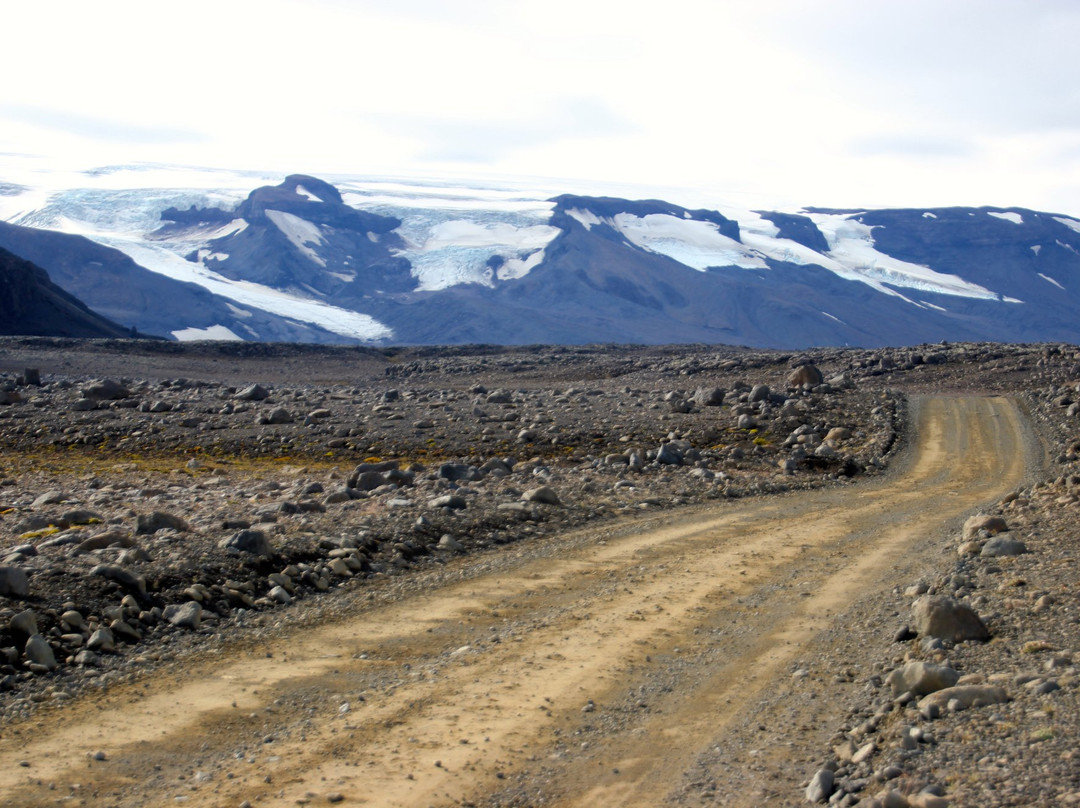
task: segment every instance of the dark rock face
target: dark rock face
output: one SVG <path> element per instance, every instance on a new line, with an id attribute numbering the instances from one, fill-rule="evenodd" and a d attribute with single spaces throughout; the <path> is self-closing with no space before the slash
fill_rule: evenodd
<path id="1" fill-rule="evenodd" d="M 83 303 L 53 283 L 45 270 L 0 248 L 0 334 L 8 336 L 21 335 L 87 337 L 118 337 L 133 336 L 130 331 L 94 313 Z"/>

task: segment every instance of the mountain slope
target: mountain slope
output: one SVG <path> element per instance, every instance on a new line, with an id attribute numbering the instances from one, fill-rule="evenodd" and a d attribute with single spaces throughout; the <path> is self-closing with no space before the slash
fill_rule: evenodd
<path id="1" fill-rule="evenodd" d="M 0 248 L 0 335 L 15 336 L 112 337 L 129 337 L 134 335 L 131 331 L 96 314 L 75 298 L 51 282 L 45 270 Z"/>

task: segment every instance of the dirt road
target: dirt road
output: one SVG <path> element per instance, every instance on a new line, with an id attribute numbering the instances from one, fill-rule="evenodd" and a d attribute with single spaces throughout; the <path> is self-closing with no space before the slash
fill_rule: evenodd
<path id="1" fill-rule="evenodd" d="M 1008 399 L 927 399 L 917 409 L 917 435 L 905 467 L 885 481 L 767 499 L 728 502 L 688 514 L 652 516 L 550 541 L 537 553 L 464 559 L 409 598 L 386 601 L 364 587 L 339 595 L 333 622 L 268 633 L 264 643 L 231 650 L 228 643 L 183 665 L 166 666 L 134 683 L 45 712 L 22 726 L 0 730 L 0 805 L 210 806 L 328 804 L 383 806 L 477 805 L 652 806 L 673 803 L 672 791 L 706 750 L 736 746 L 761 697 L 791 680 L 791 666 L 822 631 L 839 623 L 855 599 L 897 585 L 896 568 L 912 560 L 958 516 L 1018 485 L 1026 472 L 1022 417 Z M 750 787 L 717 796 L 725 804 L 753 804 Z M 801 740 L 793 735 L 783 749 L 761 750 L 764 756 L 791 756 Z M 812 704 L 816 715 L 830 713 L 827 695 Z M 793 731 L 800 725 L 797 704 L 790 718 Z"/>

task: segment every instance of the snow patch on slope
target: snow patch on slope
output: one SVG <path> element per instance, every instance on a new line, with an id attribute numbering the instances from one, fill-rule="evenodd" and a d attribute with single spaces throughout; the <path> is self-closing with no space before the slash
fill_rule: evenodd
<path id="1" fill-rule="evenodd" d="M 172 335 L 179 341 L 185 342 L 190 341 L 244 341 L 227 327 L 219 324 L 202 329 L 194 328 L 189 328 L 171 331 Z"/>
<path id="2" fill-rule="evenodd" d="M 1053 220 L 1069 228 L 1075 232 L 1080 233 L 1080 221 L 1071 218 L 1063 217 L 1053 217 Z"/>
<path id="3" fill-rule="evenodd" d="M 602 220 L 591 211 L 574 208 L 567 210 L 567 215 L 574 219 L 584 226 L 586 230 L 591 230 L 593 226 L 601 224 Z"/>
<path id="4" fill-rule="evenodd" d="M 268 208 L 265 213 L 271 221 L 299 251 L 312 261 L 322 267 L 326 268 L 326 261 L 322 259 L 311 245 L 318 246 L 323 246 L 326 242 L 317 225 L 293 214 Z"/>
<path id="5" fill-rule="evenodd" d="M 1055 279 L 1046 275 L 1042 273 L 1037 273 L 1039 277 L 1047 281 L 1057 287 L 1063 291 L 1066 291 L 1065 287 Z"/>
<path id="6" fill-rule="evenodd" d="M 989 216 L 1010 222 L 1019 225 L 1023 224 L 1023 219 L 1020 213 L 1013 212 L 998 212 L 988 211 Z"/>
<path id="7" fill-rule="evenodd" d="M 338 334 L 364 341 L 386 340 L 393 337 L 393 331 L 368 315 L 339 308 L 320 301 L 302 299 L 259 284 L 230 280 L 213 272 L 201 264 L 190 262 L 165 247 L 112 238 L 98 234 L 95 238 L 98 242 L 122 251 L 143 267 L 178 280 L 195 283 L 217 294 L 230 299 L 239 304 L 267 311 L 299 322 L 317 325 Z"/>
<path id="8" fill-rule="evenodd" d="M 721 233 L 716 225 L 711 222 L 681 218 L 667 214 L 651 214 L 641 217 L 627 213 L 618 213 L 612 219 L 613 226 L 632 243 L 642 249 L 669 257 L 691 268 L 703 271 L 711 267 L 723 267 L 736 266 L 742 268 L 769 269 L 764 260 L 746 249 L 743 244 Z"/>
<path id="9" fill-rule="evenodd" d="M 840 276 L 864 282 L 882 292 L 897 294 L 882 284 L 928 292 L 981 299 L 999 299 L 998 294 L 956 276 L 937 272 L 931 268 L 897 259 L 877 250 L 874 245 L 871 226 L 864 224 L 852 215 L 809 213 L 811 219 L 825 238 L 830 248 L 828 256 L 844 268 Z M 1020 303 L 1016 298 L 1001 298 L 1006 302 Z"/>

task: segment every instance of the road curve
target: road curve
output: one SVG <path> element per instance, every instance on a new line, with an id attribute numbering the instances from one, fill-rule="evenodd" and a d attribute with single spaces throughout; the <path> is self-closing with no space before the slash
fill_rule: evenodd
<path id="1" fill-rule="evenodd" d="M 402 601 L 382 604 L 351 592 L 334 622 L 279 633 L 256 648 L 220 649 L 102 694 L 88 695 L 17 726 L 0 729 L 0 806 L 110 805 L 269 806 L 330 803 L 375 806 L 479 805 L 660 806 L 697 758 L 773 686 L 814 636 L 840 619 L 851 601 L 886 585 L 896 558 L 916 551 L 958 516 L 1020 484 L 1027 470 L 1023 420 L 1013 401 L 1000 398 L 932 398 L 921 402 L 907 467 L 885 479 L 828 490 L 730 502 L 689 513 L 637 519 L 552 541 L 542 557 L 500 564 L 487 557 L 460 560 L 451 579 Z"/>

